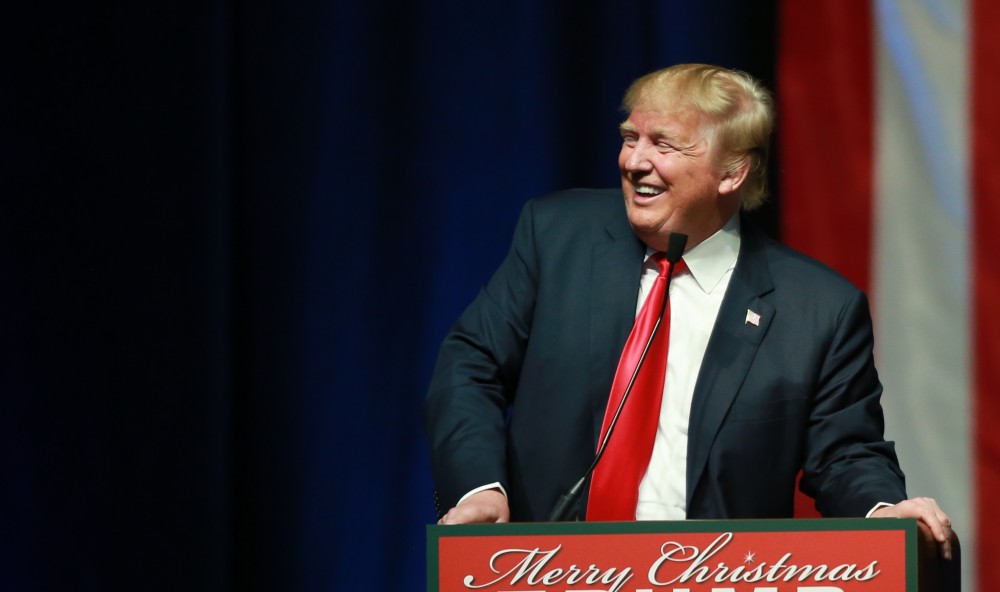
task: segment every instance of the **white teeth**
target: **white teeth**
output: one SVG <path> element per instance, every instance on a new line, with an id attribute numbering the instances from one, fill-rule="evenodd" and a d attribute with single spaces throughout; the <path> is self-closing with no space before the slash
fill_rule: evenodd
<path id="1" fill-rule="evenodd" d="M 661 192 L 659 189 L 647 186 L 636 186 L 635 189 L 636 192 L 642 195 L 646 195 L 650 196 L 655 195 Z"/>

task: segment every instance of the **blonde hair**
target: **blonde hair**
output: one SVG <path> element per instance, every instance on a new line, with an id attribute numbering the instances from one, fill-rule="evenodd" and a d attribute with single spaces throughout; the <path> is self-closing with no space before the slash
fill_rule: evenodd
<path id="1" fill-rule="evenodd" d="M 743 209 L 750 210 L 759 206 L 765 201 L 767 189 L 767 162 L 769 151 L 769 141 L 774 125 L 774 109 L 772 95 L 760 82 L 746 73 L 704 64 L 681 64 L 649 73 L 633 82 L 627 90 L 623 100 L 623 110 L 628 114 L 639 104 L 668 108 L 693 109 L 703 114 L 712 126 L 711 134 L 715 141 L 715 154 L 727 172 L 736 171 L 749 161 L 749 169 L 742 193 Z"/>

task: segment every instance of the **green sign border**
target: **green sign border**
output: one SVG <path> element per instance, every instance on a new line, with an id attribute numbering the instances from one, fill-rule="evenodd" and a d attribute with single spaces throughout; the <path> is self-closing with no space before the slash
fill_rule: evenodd
<path id="1" fill-rule="evenodd" d="M 918 566 L 918 528 L 916 519 L 823 518 L 819 519 L 714 520 L 607 522 L 511 523 L 505 524 L 451 525 L 428 525 L 426 529 L 427 559 L 427 592 L 439 592 L 439 539 L 446 537 L 514 536 L 552 535 L 686 533 L 727 532 L 741 533 L 752 532 L 853 531 L 905 531 L 906 592 L 917 592 Z"/>

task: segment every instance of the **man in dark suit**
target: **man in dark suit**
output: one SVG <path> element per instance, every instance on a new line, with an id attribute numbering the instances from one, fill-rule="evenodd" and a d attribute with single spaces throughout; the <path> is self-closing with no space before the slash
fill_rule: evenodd
<path id="1" fill-rule="evenodd" d="M 880 385 L 872 358 L 872 330 L 866 297 L 832 270 L 757 233 L 739 214 L 763 201 L 768 143 L 773 125 L 772 100 L 764 87 L 745 74 L 705 65 L 680 65 L 643 76 L 626 93 L 620 157 L 622 190 L 574 190 L 526 204 L 507 259 L 445 339 L 424 409 L 443 524 L 546 519 L 559 496 L 586 472 L 594 458 L 616 368 L 638 310 L 657 276 L 653 253 L 666 251 L 672 233 L 687 234 L 686 267 L 670 284 L 670 341 L 654 445 L 636 496 L 635 519 L 788 517 L 792 515 L 795 477 L 827 516 L 902 516 L 922 519 L 943 544 L 951 534 L 947 517 L 931 498 L 908 499 L 892 444 L 884 440 Z M 615 432 L 611 441 L 628 439 L 624 432 Z"/>

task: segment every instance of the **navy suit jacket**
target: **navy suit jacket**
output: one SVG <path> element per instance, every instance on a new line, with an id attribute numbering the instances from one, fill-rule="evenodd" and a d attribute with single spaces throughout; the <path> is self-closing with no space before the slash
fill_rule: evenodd
<path id="1" fill-rule="evenodd" d="M 593 457 L 616 365 L 634 319 L 645 246 L 629 228 L 621 190 L 572 190 L 527 203 L 522 213 L 510 252 L 491 280 L 459 319 L 443 343 L 424 409 L 440 511 L 449 509 L 469 490 L 495 481 L 507 490 L 513 521 L 545 520 L 558 497 L 585 473 Z M 687 508 L 688 518 L 752 518 L 792 516 L 795 478 L 802 469 L 801 489 L 816 499 L 819 511 L 826 516 L 862 516 L 878 502 L 894 503 L 905 498 L 903 479 L 891 442 L 884 441 L 880 383 L 872 359 L 873 336 L 867 300 L 863 293 L 826 266 L 764 237 L 743 222 L 739 257 L 706 350 L 693 397 L 688 433 Z M 746 321 L 748 308 L 761 316 L 758 325 Z"/>

